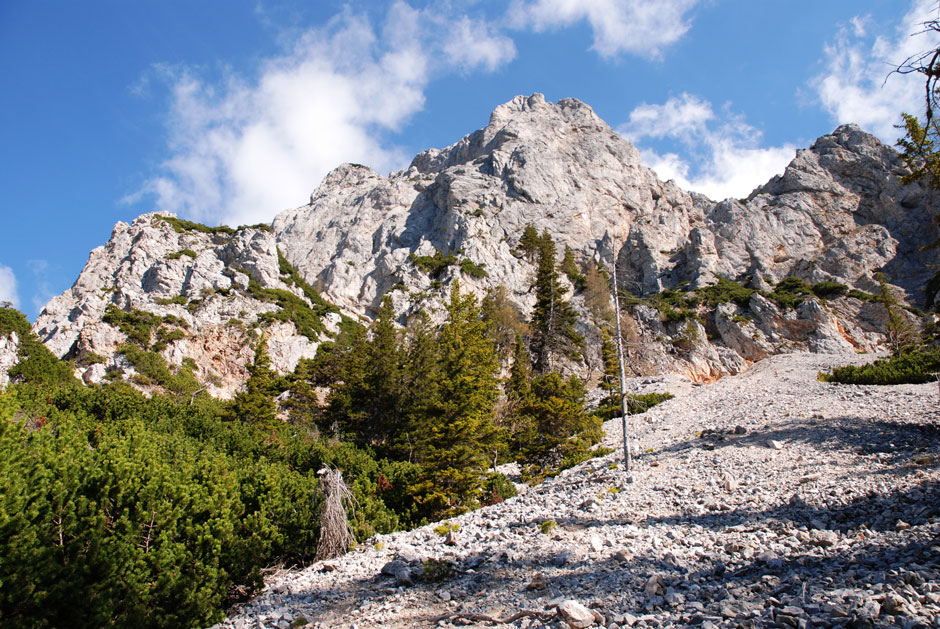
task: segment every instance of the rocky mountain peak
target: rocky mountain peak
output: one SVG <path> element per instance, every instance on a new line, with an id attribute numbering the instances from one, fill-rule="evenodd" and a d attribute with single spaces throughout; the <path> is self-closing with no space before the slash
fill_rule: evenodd
<path id="1" fill-rule="evenodd" d="M 621 285 L 642 300 L 653 300 L 665 290 L 701 290 L 722 278 L 758 291 L 749 304 L 723 305 L 697 315 L 705 323 L 700 336 L 717 339 L 677 354 L 667 339 L 684 336 L 695 324 L 664 320 L 661 312 L 645 305 L 635 308 L 635 330 L 657 347 L 638 370 L 687 371 L 697 378 L 737 371 L 743 363 L 786 349 L 875 349 L 880 323 L 872 305 L 859 302 L 828 304 L 812 298 L 793 310 L 766 297 L 780 281 L 792 276 L 808 283 L 836 283 L 871 293 L 879 290 L 875 275 L 882 271 L 913 306 L 931 299 L 924 292 L 937 264 L 938 214 L 935 195 L 920 185 L 900 185 L 904 167 L 895 151 L 854 125 L 843 125 L 798 153 L 784 172 L 745 198 L 716 202 L 661 181 L 640 163 L 639 152 L 578 99 L 547 102 L 543 95 L 518 96 L 494 110 L 486 126 L 443 149 L 429 149 L 416 156 L 409 168 L 385 177 L 362 165 L 342 164 L 327 175 L 307 205 L 281 212 L 269 227 L 209 228 L 160 214 L 145 214 L 130 224 L 118 223 L 107 245 L 94 250 L 74 287 L 48 304 L 34 328 L 57 356 L 114 355 L 127 336 L 105 320 L 109 307 L 173 317 L 191 327 L 185 338 L 175 338 L 161 350 L 172 365 L 197 355 L 206 366 L 209 337 L 232 349 L 230 373 L 220 366 L 200 372 L 222 395 L 231 395 L 243 380 L 250 338 L 237 330 L 264 327 L 276 369 L 289 372 L 301 357 L 313 355 L 322 333 L 340 317 L 320 301 L 319 293 L 349 315 L 371 318 L 387 295 L 403 319 L 420 310 L 438 319 L 452 282 L 481 295 L 500 286 L 522 314 L 532 311 L 534 266 L 518 249 L 519 239 L 528 224 L 551 235 L 560 256 L 569 247 L 577 265 L 617 263 Z M 330 325 L 302 329 L 285 314 L 295 307 L 277 301 L 296 298 Z M 568 288 L 573 305 L 582 313 L 585 334 L 594 329 L 583 296 L 572 282 Z M 117 364 L 90 366 L 92 381 Z M 747 326 L 727 324 L 750 317 Z"/>
<path id="2" fill-rule="evenodd" d="M 618 150 L 631 165 L 639 166 L 639 155 L 633 146 L 624 140 L 596 115 L 590 106 L 574 98 L 563 99 L 556 104 L 547 102 L 542 94 L 536 93 L 528 97 L 520 95 L 494 109 L 486 127 L 468 135 L 456 143 L 444 149 L 430 149 L 417 155 L 410 166 L 422 173 L 438 173 L 449 167 L 461 164 L 468 164 L 484 156 L 492 157 L 497 152 L 511 153 L 518 150 L 559 149 L 565 143 L 584 147 L 597 140 L 593 135 L 598 134 L 618 146 Z M 570 149 L 561 153 L 572 153 Z"/>

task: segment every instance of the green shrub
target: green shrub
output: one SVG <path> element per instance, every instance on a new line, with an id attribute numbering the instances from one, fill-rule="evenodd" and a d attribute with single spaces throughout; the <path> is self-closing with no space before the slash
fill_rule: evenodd
<path id="1" fill-rule="evenodd" d="M 186 305 L 187 301 L 188 301 L 186 297 L 181 295 L 170 298 L 158 298 L 154 301 L 160 305 Z"/>
<path id="2" fill-rule="evenodd" d="M 122 310 L 113 304 L 108 304 L 102 320 L 107 323 L 116 327 L 127 336 L 129 340 L 135 343 L 144 349 L 148 348 L 151 342 L 151 334 L 154 328 L 160 325 L 162 318 L 154 314 L 136 309 Z"/>
<path id="3" fill-rule="evenodd" d="M 813 294 L 812 287 L 803 279 L 794 276 L 790 276 L 781 280 L 767 296 L 775 301 L 779 306 L 787 308 L 796 308 L 802 304 L 806 297 Z"/>
<path id="4" fill-rule="evenodd" d="M 540 529 L 541 533 L 546 534 L 550 533 L 550 532 L 558 527 L 557 522 L 551 519 L 543 521 L 540 525 Z"/>
<path id="5" fill-rule="evenodd" d="M 175 260 L 179 259 L 184 256 L 186 256 L 195 259 L 197 256 L 196 252 L 190 249 L 184 249 L 174 253 L 168 254 L 164 257 L 168 260 Z"/>
<path id="6" fill-rule="evenodd" d="M 417 267 L 433 279 L 438 279 L 448 267 L 455 263 L 456 257 L 451 253 L 444 254 L 441 250 L 435 248 L 435 253 L 431 256 L 418 256 L 413 253 L 409 255 L 409 260 Z"/>
<path id="7" fill-rule="evenodd" d="M 28 381 L 40 388 L 54 388 L 74 386 L 78 384 L 68 364 L 57 359 L 35 336 L 25 315 L 16 309 L 0 307 L 0 336 L 7 337 L 12 332 L 16 333 L 20 342 L 18 349 L 19 362 L 8 370 L 8 375 L 14 383 Z"/>
<path id="8" fill-rule="evenodd" d="M 675 397 L 670 392 L 658 393 L 654 392 L 645 394 L 628 394 L 627 399 L 627 411 L 629 415 L 639 414 L 645 412 L 654 406 Z M 603 420 L 607 420 L 621 416 L 621 406 L 618 392 L 605 398 L 599 403 L 597 409 L 593 412 Z"/>
<path id="9" fill-rule="evenodd" d="M 137 384 L 148 385 L 157 385 L 177 395 L 187 397 L 200 388 L 201 386 L 194 376 L 194 364 L 183 366 L 175 371 L 170 369 L 163 357 L 159 353 L 142 349 L 132 344 L 125 344 L 118 348 L 117 353 L 123 354 L 142 378 L 137 380 Z"/>
<path id="10" fill-rule="evenodd" d="M 813 284 L 810 288 L 813 294 L 822 299 L 832 299 L 846 295 L 848 292 L 848 286 L 837 282 L 828 281 L 824 281 Z"/>
<path id="11" fill-rule="evenodd" d="M 654 406 L 659 404 L 667 400 L 675 398 L 670 392 L 658 393 L 654 392 L 645 394 L 632 394 L 628 395 L 628 412 L 631 414 L 639 414 L 645 412 Z"/>
<path id="12" fill-rule="evenodd" d="M 438 535 L 443 537 L 447 535 L 451 532 L 459 531 L 461 525 L 446 521 L 441 524 L 433 529 Z"/>
<path id="13" fill-rule="evenodd" d="M 872 363 L 860 366 L 851 365 L 834 368 L 831 373 L 819 373 L 819 380 L 834 383 L 868 385 L 917 384 L 936 381 L 936 372 L 940 372 L 940 349 L 930 348 L 910 352 L 900 356 L 877 360 Z"/>
<path id="14" fill-rule="evenodd" d="M 853 288 L 848 291 L 847 296 L 852 297 L 859 300 L 869 302 L 875 302 L 880 301 L 880 296 L 872 294 Z"/>
<path id="15" fill-rule="evenodd" d="M 517 496 L 518 492 L 514 483 L 507 477 L 503 474 L 493 472 L 484 479 L 483 488 L 484 495 L 483 504 L 488 505 L 497 504 L 507 499 Z"/>
<path id="16" fill-rule="evenodd" d="M 173 217 L 158 215 L 156 218 L 168 224 L 178 233 L 184 233 L 191 231 L 215 235 L 215 234 L 230 235 L 236 233 L 236 229 L 223 225 L 212 227 L 198 223 Z"/>
<path id="17" fill-rule="evenodd" d="M 739 283 L 722 277 L 717 277 L 716 283 L 697 290 L 704 302 L 711 307 L 717 306 L 718 304 L 732 302 L 742 307 L 747 307 L 752 295 L 758 291 L 746 287 Z"/>
<path id="18" fill-rule="evenodd" d="M 448 580 L 454 576 L 455 572 L 453 564 L 446 560 L 439 560 L 431 558 L 426 560 L 423 564 L 423 570 L 419 577 L 422 582 L 429 583 L 440 583 Z"/>
<path id="19" fill-rule="evenodd" d="M 462 273 L 470 277 L 478 279 L 488 277 L 488 274 L 485 269 L 485 264 L 476 264 L 471 260 L 466 258 L 461 260 L 460 267 Z"/>

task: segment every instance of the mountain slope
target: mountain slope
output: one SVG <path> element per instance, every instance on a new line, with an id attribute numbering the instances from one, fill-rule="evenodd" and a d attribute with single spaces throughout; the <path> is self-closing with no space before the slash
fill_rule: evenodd
<path id="1" fill-rule="evenodd" d="M 554 104 L 535 94 L 497 106 L 486 126 L 444 149 L 430 149 L 416 156 L 408 169 L 384 177 L 361 165 L 342 164 L 325 178 L 306 206 L 281 212 L 269 228 L 209 228 L 151 214 L 117 227 L 107 245 L 94 251 L 74 287 L 48 304 L 33 328 L 55 354 L 76 359 L 81 375 L 94 383 L 109 371 L 134 377 L 135 367 L 116 355 L 127 334 L 105 320 L 109 307 L 164 318 L 160 354 L 175 369 L 192 360 L 195 378 L 215 394 L 229 397 L 244 383 L 251 339 L 243 331 L 262 327 L 277 371 L 290 372 L 300 358 L 313 356 L 324 332 L 340 320 L 316 291 L 351 316 L 372 317 L 384 296 L 390 296 L 402 321 L 419 310 L 439 321 L 453 280 L 481 296 L 501 285 L 523 317 L 532 312 L 534 264 L 520 252 L 519 239 L 528 224 L 552 237 L 560 254 L 567 246 L 583 269 L 594 262 L 609 269 L 616 259 L 621 289 L 629 292 L 626 324 L 630 366 L 637 375 L 678 372 L 703 381 L 739 371 L 745 364 L 780 351 L 873 351 L 884 337 L 885 310 L 871 294 L 879 291 L 877 272 L 884 272 L 899 296 L 912 306 L 932 305 L 938 256 L 938 206 L 934 193 L 917 184 L 902 187 L 903 166 L 895 151 L 853 125 L 843 126 L 798 153 L 785 172 L 743 199 L 716 202 L 661 181 L 640 163 L 638 151 L 579 101 L 567 98 Z M 567 288 L 588 342 L 584 360 L 569 361 L 563 368 L 587 378 L 600 371 L 600 327 L 587 294 L 569 282 Z M 721 278 L 739 283 L 738 298 L 701 292 Z M 797 296 L 774 297 L 782 280 L 797 276 Z M 286 303 L 271 291 L 287 291 L 301 303 Z M 817 295 L 809 287 L 845 285 Z"/>
<path id="2" fill-rule="evenodd" d="M 517 627 L 565 626 L 552 623 L 558 603 L 570 599 L 595 609 L 605 620 L 598 626 L 692 626 L 708 622 L 715 626 L 848 625 L 852 626 L 931 625 L 940 615 L 940 570 L 936 542 L 940 527 L 940 473 L 935 384 L 852 388 L 817 382 L 816 371 L 846 361 L 846 356 L 804 355 L 773 356 L 742 373 L 680 396 L 631 419 L 632 437 L 640 453 L 631 478 L 615 466 L 620 452 L 587 462 L 508 501 L 449 520 L 453 535 L 440 535 L 434 524 L 408 532 L 376 537 L 344 557 L 272 577 L 262 595 L 234 612 L 221 627 L 277 626 L 303 618 L 313 627 L 417 627 L 483 625 L 482 616 L 505 619 L 525 609 L 536 613 L 510 624 Z M 619 421 L 607 424 L 607 445 L 619 445 Z M 410 572 L 413 585 L 391 575 Z"/>

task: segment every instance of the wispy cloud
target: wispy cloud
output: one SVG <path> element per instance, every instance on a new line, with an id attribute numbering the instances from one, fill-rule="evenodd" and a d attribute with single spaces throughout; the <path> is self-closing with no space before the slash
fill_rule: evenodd
<path id="1" fill-rule="evenodd" d="M 777 147 L 760 147 L 762 134 L 726 107 L 718 115 L 710 102 L 689 94 L 683 94 L 662 104 L 642 104 L 633 110 L 627 123 L 618 128 L 618 132 L 638 146 L 644 163 L 654 170 L 661 179 L 674 181 L 683 188 L 699 192 L 713 199 L 745 196 L 774 175 L 782 172 L 795 155 L 795 146 L 788 144 Z M 647 140 L 665 140 L 679 142 L 686 157 L 681 157 L 675 152 L 660 153 L 648 146 Z"/>
<path id="2" fill-rule="evenodd" d="M 586 20 L 593 32 L 593 47 L 602 57 L 611 57 L 624 53 L 650 58 L 660 57 L 663 48 L 678 41 L 689 29 L 691 24 L 686 14 L 697 4 L 697 0 L 514 0 L 509 13 L 511 21 L 517 28 L 529 28 L 537 32 L 568 26 Z"/>
<path id="3" fill-rule="evenodd" d="M 385 139 L 424 106 L 424 90 L 433 74 L 451 71 L 492 71 L 515 56 L 514 44 L 483 20 L 425 9 L 420 11 L 399 0 L 390 6 L 378 30 L 366 17 L 346 10 L 323 27 L 304 32 L 286 55 L 268 61 L 254 80 L 232 75 L 222 84 L 209 83 L 192 71 L 160 69 L 172 74 L 172 108 L 168 122 L 170 157 L 163 163 L 163 174 L 148 181 L 145 189 L 127 198 L 131 203 L 152 194 L 159 209 L 176 212 L 202 221 L 238 224 L 270 220 L 280 210 L 301 205 L 326 173 L 343 162 L 364 163 L 383 173 L 406 166 L 409 158 Z"/>
<path id="4" fill-rule="evenodd" d="M 938 46 L 935 35 L 913 34 L 920 31 L 920 24 L 939 15 L 936 0 L 913 0 L 909 9 L 896 26 L 883 29 L 881 34 L 873 33 L 875 26 L 867 16 L 857 16 L 837 32 L 833 41 L 824 47 L 824 63 L 827 70 L 813 78 L 810 84 L 823 106 L 837 123 L 855 122 L 891 145 L 897 138 L 900 132 L 894 127 L 901 122 L 900 112 L 916 114 L 923 110 L 923 76 L 890 74 L 892 70 L 912 55 Z"/>
<path id="5" fill-rule="evenodd" d="M 50 266 L 48 261 L 44 259 L 30 259 L 26 263 L 32 274 L 32 283 L 34 287 L 33 294 L 30 300 L 35 313 L 40 312 L 45 305 L 55 296 L 49 281 L 49 270 Z"/>
<path id="6" fill-rule="evenodd" d="M 17 290 L 17 282 L 14 272 L 10 267 L 0 265 L 0 302 L 8 302 L 18 309 L 19 306 L 19 298 Z"/>
<path id="7" fill-rule="evenodd" d="M 481 68 L 492 72 L 514 58 L 516 51 L 513 41 L 505 35 L 498 34 L 491 25 L 481 20 L 476 20 L 463 16 L 450 26 L 448 36 L 443 44 L 443 51 L 449 63 L 465 71 Z"/>

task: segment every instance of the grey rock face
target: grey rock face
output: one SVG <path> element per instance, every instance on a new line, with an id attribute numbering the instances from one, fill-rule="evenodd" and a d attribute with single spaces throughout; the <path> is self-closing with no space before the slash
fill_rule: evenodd
<path id="1" fill-rule="evenodd" d="M 234 233 L 208 233 L 191 229 L 177 229 L 159 213 L 141 215 L 132 224 L 118 223 L 107 244 L 92 251 L 87 264 L 72 288 L 49 302 L 40 314 L 32 329 L 56 356 L 81 358 L 92 356 L 106 360 L 80 368 L 80 376 L 87 382 L 99 382 L 109 370 L 119 370 L 125 377 L 135 372 L 116 350 L 128 340 L 123 331 L 104 320 L 109 305 L 125 311 L 137 310 L 180 322 L 172 327 L 184 334 L 166 343 L 161 353 L 170 366 L 181 366 L 186 359 L 195 362 L 195 376 L 216 396 L 231 397 L 247 377 L 246 366 L 252 361 L 254 337 L 246 328 L 263 327 L 273 368 L 282 373 L 292 371 L 301 358 L 314 356 L 319 342 L 300 335 L 292 322 L 263 321 L 261 315 L 279 310 L 276 304 L 257 299 L 247 290 L 251 279 L 263 289 L 278 289 L 292 292 L 305 300 L 299 289 L 281 280 L 277 247 L 273 234 L 261 228 L 243 228 Z"/>
<path id="2" fill-rule="evenodd" d="M 551 234 L 560 254 L 567 245 L 581 264 L 593 259 L 608 267 L 616 261 L 621 288 L 643 297 L 677 287 L 701 288 L 724 276 L 764 291 L 791 274 L 811 282 L 832 281 L 877 293 L 876 273 L 883 271 L 908 304 L 923 305 L 925 287 L 938 263 L 938 205 L 933 193 L 918 184 L 902 187 L 903 166 L 895 152 L 853 125 L 844 125 L 797 154 L 784 173 L 744 198 L 716 202 L 661 181 L 640 163 L 638 151 L 575 98 L 552 103 L 535 93 L 496 107 L 487 125 L 449 147 L 421 152 L 407 169 L 385 177 L 361 165 L 345 164 L 328 174 L 306 206 L 282 212 L 273 221 L 273 231 L 248 227 L 233 234 L 174 229 L 155 213 L 116 226 L 108 245 L 95 249 L 74 287 L 48 304 L 33 328 L 56 356 L 100 355 L 109 360 L 80 374 L 88 381 L 98 381 L 109 368 L 126 368 L 110 358 L 125 339 L 120 330 L 102 321 L 108 305 L 177 317 L 189 327 L 185 338 L 170 341 L 162 352 L 172 366 L 193 358 L 198 376 L 215 394 L 230 396 L 244 380 L 251 355 L 245 330 L 263 322 L 274 367 L 283 373 L 316 351 L 317 341 L 299 335 L 292 324 L 262 319 L 279 306 L 251 297 L 249 284 L 301 293 L 280 276 L 278 249 L 306 280 L 349 314 L 372 316 L 386 294 L 402 316 L 422 310 L 439 322 L 450 285 L 459 278 L 462 288 L 479 294 L 503 284 L 511 301 L 527 316 L 532 310 L 534 266 L 517 251 L 519 237 L 528 223 Z M 849 297 L 824 301 L 809 297 L 796 309 L 783 308 L 756 293 L 746 308 L 729 303 L 698 311 L 699 320 L 671 321 L 649 306 L 633 306 L 627 320 L 629 362 L 637 374 L 684 373 L 699 383 L 740 371 L 748 363 L 781 351 L 874 351 L 884 338 L 884 306 Z M 586 363 L 567 362 L 564 369 L 588 376 L 600 368 L 599 334 L 590 321 L 586 299 L 566 284 L 589 344 Z M 454 256 L 433 277 L 414 260 L 437 252 Z"/>
<path id="3" fill-rule="evenodd" d="M 416 156 L 409 169 L 384 177 L 362 166 L 342 165 L 325 178 L 308 205 L 281 213 L 273 224 L 278 243 L 287 258 L 330 299 L 352 313 L 371 315 L 387 292 L 401 314 L 439 308 L 450 283 L 458 277 L 465 288 L 480 292 L 503 284 L 523 313 L 531 310 L 534 267 L 514 250 L 526 224 L 550 231 L 558 247 L 570 246 L 579 260 L 617 261 L 622 287 L 642 296 L 686 284 L 695 288 L 713 283 L 718 275 L 766 290 L 790 274 L 811 282 L 833 281 L 877 293 L 876 272 L 883 271 L 911 304 L 924 302 L 924 286 L 938 260 L 936 250 L 921 248 L 940 237 L 935 219 L 939 210 L 931 192 L 919 185 L 901 186 L 904 167 L 894 151 L 854 125 L 845 125 L 798 153 L 785 172 L 743 199 L 716 202 L 661 181 L 640 163 L 636 149 L 600 120 L 589 106 L 571 98 L 552 104 L 536 93 L 498 106 L 486 126 L 445 149 L 431 149 Z M 827 304 L 810 299 L 797 311 L 780 312 L 768 299 L 754 301 L 754 322 L 735 328 L 718 321 L 719 345 L 702 344 L 675 363 L 664 350 L 647 358 L 656 370 L 691 371 L 704 379 L 735 371 L 739 360 L 753 361 L 786 348 L 819 351 L 872 350 L 880 338 L 878 327 L 859 323 L 866 305 L 848 299 Z M 457 261 L 433 279 L 414 265 L 410 257 L 432 255 L 435 250 L 454 253 Z M 640 315 L 637 326 L 649 336 L 675 337 L 673 332 Z M 476 279 L 461 272 L 459 263 L 466 260 L 484 267 L 488 276 Z"/>
<path id="4" fill-rule="evenodd" d="M 19 362 L 19 348 L 20 342 L 18 336 L 15 332 L 11 332 L 7 337 L 0 337 L 0 390 L 4 389 L 9 383 L 9 378 L 8 371 Z"/>

